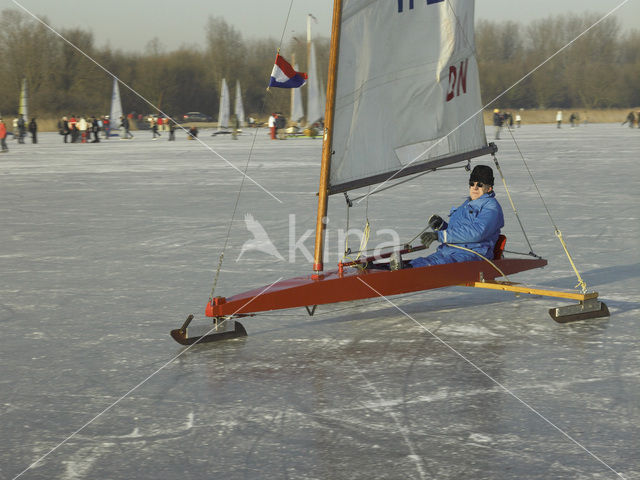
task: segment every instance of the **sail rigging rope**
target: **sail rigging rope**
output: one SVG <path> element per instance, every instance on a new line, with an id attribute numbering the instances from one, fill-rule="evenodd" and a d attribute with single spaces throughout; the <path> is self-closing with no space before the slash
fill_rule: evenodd
<path id="1" fill-rule="evenodd" d="M 515 138 L 511 129 L 507 125 L 507 128 L 522 159 L 526 169 L 536 189 L 554 229 L 556 235 L 560 241 L 573 270 L 578 280 L 576 288 L 580 287 L 583 294 L 587 292 L 587 286 L 585 282 L 582 278 L 576 266 L 559 229 L 554 221 L 535 180 L 530 170 Z M 622 6 L 627 0 L 625 0 L 619 5 L 599 20 L 590 26 L 583 32 L 536 67 L 498 96 L 486 104 L 483 108 L 487 107 L 495 102 L 513 88 L 536 71 L 553 58 L 571 45 L 577 40 Z M 459 18 L 450 3 L 449 4 L 451 11 L 455 18 L 458 25 L 459 29 L 463 34 L 463 38 L 469 48 L 471 48 L 475 56 L 477 56 L 475 48 L 464 34 L 464 30 L 461 26 Z M 526 239 L 526 235 L 521 223 L 521 227 Z M 520 219 L 516 212 L 516 217 L 520 223 Z M 500 173 L 504 183 L 504 178 L 501 171 Z M 527 238 L 530 249 L 531 254 L 531 246 Z M 507 190 L 510 202 L 511 198 Z M 498 165 L 496 160 L 496 167 Z M 512 203 L 515 212 L 515 208 Z"/>
<path id="2" fill-rule="evenodd" d="M 511 129 L 507 125 L 507 129 L 515 145 L 527 171 L 553 226 L 555 233 L 559 240 L 578 280 L 577 289 L 579 286 L 583 293 L 587 293 L 587 285 L 580 275 L 578 269 L 574 263 L 566 243 L 562 237 L 562 233 L 556 224 L 535 180 L 515 138 Z M 597 22 L 592 25 L 586 30 L 542 63 L 500 95 L 487 104 L 485 107 L 490 105 L 503 95 L 562 51 L 616 10 L 622 6 L 625 1 Z M 530 255 L 537 256 L 534 253 L 515 206 L 511 200 L 508 188 L 494 154 L 493 158 L 500 174 L 512 207 L 528 245 Z M 464 28 L 459 28 L 463 35 L 464 40 L 473 51 L 474 55 L 477 55 L 475 49 L 471 47 L 471 43 L 468 38 L 464 35 Z M 450 9 L 460 27 L 460 22 L 453 7 L 449 4 Z"/>
<path id="3" fill-rule="evenodd" d="M 510 281 L 509 280 L 506 274 L 493 262 L 486 257 L 475 251 L 458 245 L 448 243 L 444 243 L 448 246 L 469 252 L 474 254 L 478 256 L 482 259 L 487 262 L 494 268 L 508 281 Z"/>
<path id="4" fill-rule="evenodd" d="M 208 301 L 213 301 L 215 291 L 219 277 L 226 249 L 227 248 L 234 220 L 236 215 L 239 202 L 249 167 L 257 136 L 259 127 L 256 125 L 252 142 L 243 174 L 240 186 L 237 193 L 231 217 L 229 223 L 225 240 L 218 262 L 210 296 Z M 293 0 L 291 0 L 289 8 L 283 29 L 279 45 L 277 51 L 279 52 L 284 38 L 293 4 Z M 266 95 L 262 100 L 262 104 L 260 108 L 260 113 L 264 112 L 264 108 L 266 103 Z"/>
<path id="5" fill-rule="evenodd" d="M 583 294 L 587 292 L 587 284 L 582 278 L 569 251 L 561 232 L 556 223 L 539 188 L 524 156 L 516 139 L 511 128 L 507 124 L 507 129 L 521 158 L 524 165 L 542 203 L 549 219 L 553 226 L 555 234 L 559 240 L 579 283 L 574 288 L 580 288 Z"/>
<path id="6" fill-rule="evenodd" d="M 344 193 L 346 204 L 346 228 L 344 253 L 341 262 L 354 262 L 356 267 L 357 268 L 362 269 L 366 268 L 366 264 L 355 263 L 363 254 L 367 252 L 366 248 L 370 237 L 370 231 L 371 229 L 368 215 L 369 202 L 368 197 L 365 204 L 365 223 L 358 252 L 355 258 L 351 258 L 350 256 L 352 252 L 348 246 L 348 239 L 350 227 L 350 210 L 353 206 L 353 202 L 349 197 L 347 192 Z"/>
<path id="7" fill-rule="evenodd" d="M 499 163 L 495 154 L 492 154 L 493 159 L 496 167 L 501 177 L 507 196 L 523 234 L 529 248 L 529 255 L 539 258 L 541 258 L 533 253 L 533 249 L 530 242 L 525 230 L 524 226 L 521 220 L 517 209 L 514 203 L 508 187 L 506 181 L 506 179 L 500 167 Z"/>

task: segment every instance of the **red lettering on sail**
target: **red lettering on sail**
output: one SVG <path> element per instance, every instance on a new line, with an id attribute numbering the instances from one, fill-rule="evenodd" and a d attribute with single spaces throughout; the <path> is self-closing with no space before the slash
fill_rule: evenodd
<path id="1" fill-rule="evenodd" d="M 466 80 L 468 68 L 468 59 L 464 60 L 466 61 L 460 63 L 459 71 L 457 89 L 457 95 L 460 95 L 460 87 L 462 86 L 463 93 L 466 93 Z"/>
<path id="2" fill-rule="evenodd" d="M 446 97 L 447 102 L 451 100 L 456 96 L 466 93 L 466 81 L 468 70 L 468 58 L 460 63 L 459 68 L 453 65 L 449 67 L 448 91 Z"/>
<path id="3" fill-rule="evenodd" d="M 447 102 L 454 98 L 454 89 L 456 82 L 457 77 L 456 68 L 455 66 L 450 66 L 449 69 L 449 87 L 446 99 Z"/>

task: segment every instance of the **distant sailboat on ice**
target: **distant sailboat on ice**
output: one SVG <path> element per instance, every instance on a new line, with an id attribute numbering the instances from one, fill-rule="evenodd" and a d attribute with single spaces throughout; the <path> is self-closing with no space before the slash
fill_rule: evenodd
<path id="1" fill-rule="evenodd" d="M 21 90 L 20 94 L 18 114 L 23 116 L 25 122 L 28 121 L 28 98 L 27 81 L 25 77 L 22 82 Z"/>
<path id="2" fill-rule="evenodd" d="M 323 120 L 324 116 L 324 105 L 322 101 L 323 96 L 320 90 L 320 85 L 317 72 L 315 49 L 313 42 L 310 42 L 309 53 L 308 87 L 307 96 L 307 126 L 311 126 L 315 123 Z"/>
<path id="3" fill-rule="evenodd" d="M 123 111 L 122 107 L 120 94 L 119 89 L 118 80 L 114 77 L 111 102 L 109 123 L 110 121 L 110 127 L 111 127 L 109 136 L 119 136 L 119 131 L 120 119 L 123 115 Z"/>
<path id="4" fill-rule="evenodd" d="M 300 88 L 291 88 L 291 98 L 290 125 L 286 131 L 289 136 L 302 136 L 300 125 L 304 118 L 303 100 Z M 295 62 L 294 67 L 295 71 L 299 71 L 299 66 Z M 291 58 L 294 60 L 295 56 Z"/>
<path id="5" fill-rule="evenodd" d="M 300 89 L 295 88 L 291 90 L 291 121 L 296 122 L 300 122 L 304 117 L 304 111 L 302 98 Z M 294 69 L 299 72 L 298 66 L 296 63 Z"/>
<path id="6" fill-rule="evenodd" d="M 236 90 L 234 108 L 234 113 L 238 121 L 239 128 L 243 128 L 245 125 L 245 115 L 242 101 L 242 97 L 240 83 L 238 80 L 236 83 Z"/>
<path id="7" fill-rule="evenodd" d="M 230 120 L 230 103 L 229 92 L 227 84 L 226 79 L 222 78 L 221 87 L 218 121 L 218 126 L 217 131 L 212 134 L 212 136 L 220 134 L 228 134 L 232 132 L 229 128 Z"/>

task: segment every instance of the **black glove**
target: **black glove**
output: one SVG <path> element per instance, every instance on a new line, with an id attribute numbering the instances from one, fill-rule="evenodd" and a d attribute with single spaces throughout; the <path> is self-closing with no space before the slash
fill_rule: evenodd
<path id="1" fill-rule="evenodd" d="M 446 229 L 448 225 L 447 224 L 440 216 L 436 215 L 432 215 L 429 219 L 428 222 L 428 226 L 432 228 L 433 230 L 437 231 Z"/>
<path id="2" fill-rule="evenodd" d="M 438 234 L 435 232 L 425 232 L 420 235 L 421 243 L 427 248 L 429 248 L 430 244 L 434 241 L 438 240 Z"/>

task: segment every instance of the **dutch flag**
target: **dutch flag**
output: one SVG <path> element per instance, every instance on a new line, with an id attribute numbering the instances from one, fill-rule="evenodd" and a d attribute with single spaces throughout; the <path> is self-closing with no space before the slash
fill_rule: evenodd
<path id="1" fill-rule="evenodd" d="M 293 68 L 284 58 L 277 54 L 274 67 L 272 71 L 269 85 L 270 87 L 289 88 L 297 88 L 302 86 L 305 84 L 308 77 L 306 73 L 300 72 L 296 72 Z"/>

